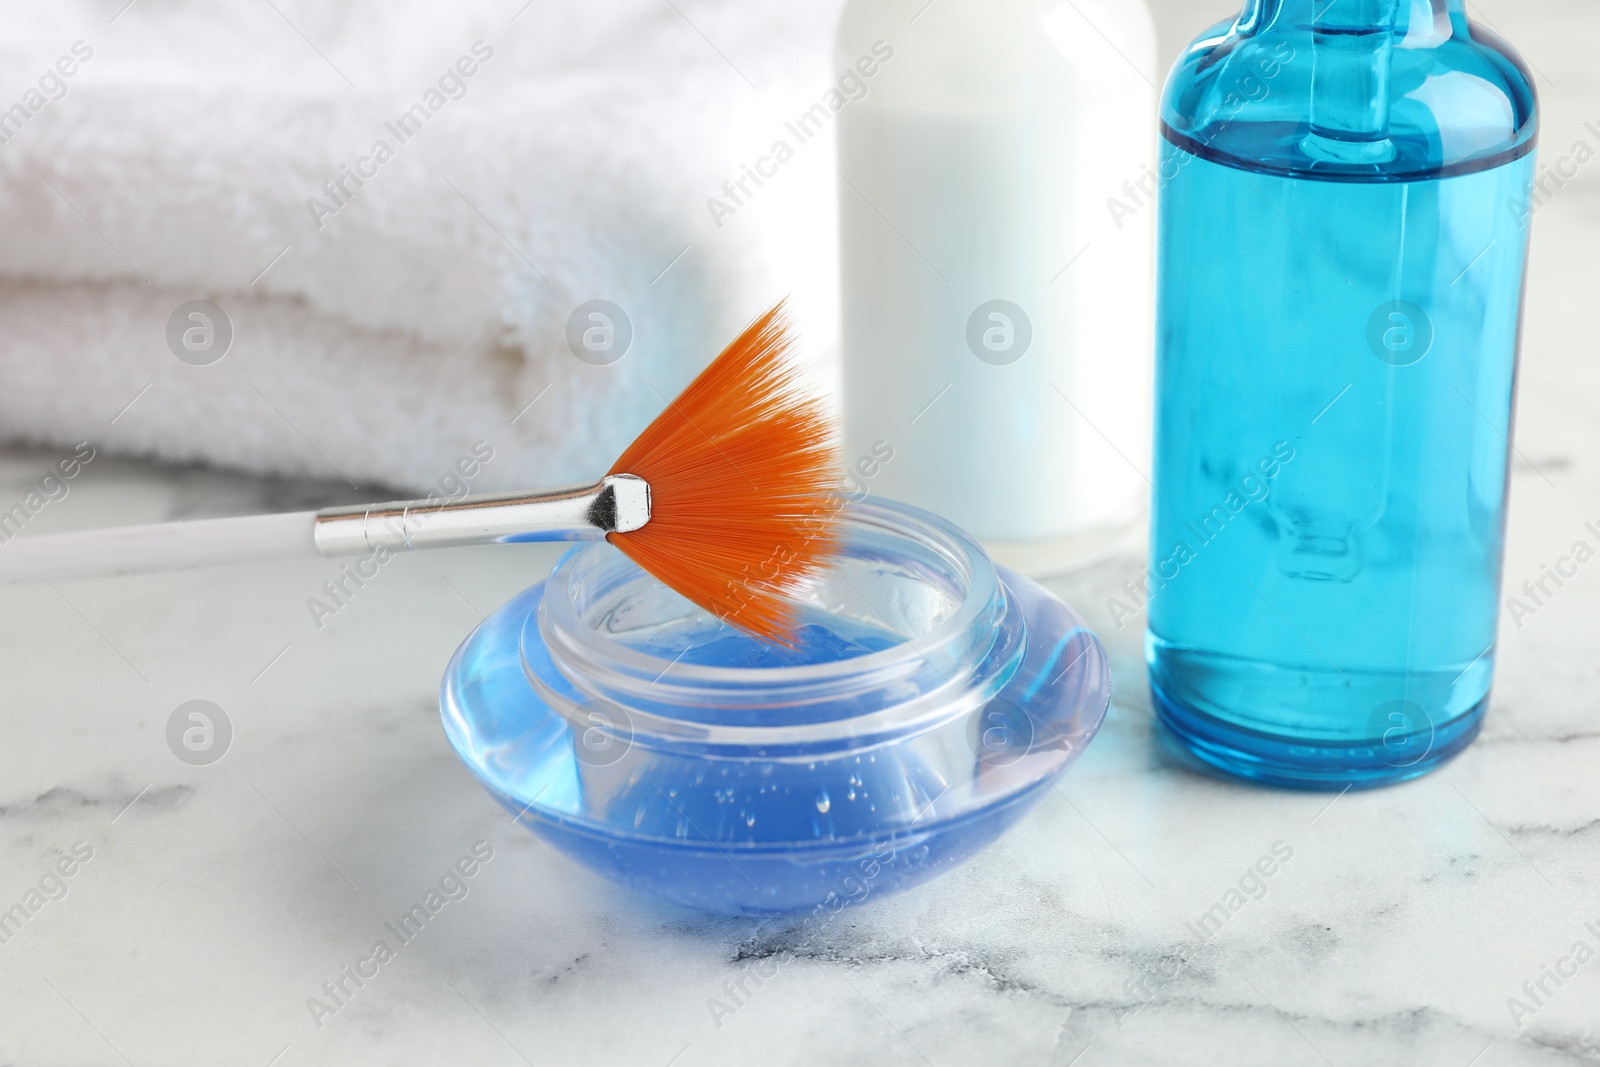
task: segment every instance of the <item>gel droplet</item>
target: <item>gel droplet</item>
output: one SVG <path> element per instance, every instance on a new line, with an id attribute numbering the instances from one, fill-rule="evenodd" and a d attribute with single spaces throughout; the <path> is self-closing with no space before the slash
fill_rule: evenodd
<path id="1" fill-rule="evenodd" d="M 831 802 L 827 792 L 823 791 L 818 796 L 816 800 L 816 806 L 819 813 L 825 814 L 830 810 Z"/>

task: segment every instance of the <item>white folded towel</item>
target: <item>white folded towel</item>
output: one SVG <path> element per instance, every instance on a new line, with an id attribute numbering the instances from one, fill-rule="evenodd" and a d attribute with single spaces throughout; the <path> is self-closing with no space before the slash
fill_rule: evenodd
<path id="1" fill-rule="evenodd" d="M 818 348 L 829 340 L 834 284 L 832 137 L 817 137 L 732 216 L 716 217 L 706 204 L 827 88 L 836 0 L 603 0 L 455 0 L 451 3 L 259 0 L 224 5 L 176 0 L 70 0 L 0 5 L 0 308 L 0 435 L 64 445 L 85 439 L 109 450 L 426 489 L 477 439 L 496 447 L 479 489 L 591 479 L 750 317 L 791 291 Z M 169 350 L 167 321 L 182 302 L 212 300 L 232 323 L 232 347 L 219 363 L 192 366 Z M 573 312 L 595 299 L 621 306 L 633 332 L 628 354 L 611 366 L 578 359 L 567 342 Z"/>

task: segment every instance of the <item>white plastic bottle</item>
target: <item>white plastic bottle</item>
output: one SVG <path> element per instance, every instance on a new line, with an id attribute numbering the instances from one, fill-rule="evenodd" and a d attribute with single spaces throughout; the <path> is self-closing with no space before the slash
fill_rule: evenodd
<path id="1" fill-rule="evenodd" d="M 1136 522 L 1146 496 L 1152 271 L 1156 70 L 1154 27 L 1144 0 L 849 0 L 837 34 L 837 69 L 873 69 L 864 93 L 838 113 L 846 446 L 856 491 L 898 498 L 944 515 L 983 540 L 998 560 L 1037 574 L 1067 568 L 1108 548 Z"/>

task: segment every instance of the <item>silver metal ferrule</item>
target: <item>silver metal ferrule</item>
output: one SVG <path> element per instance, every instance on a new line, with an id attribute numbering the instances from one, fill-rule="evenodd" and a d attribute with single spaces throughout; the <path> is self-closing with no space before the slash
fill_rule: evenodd
<path id="1" fill-rule="evenodd" d="M 642 478 L 621 473 L 607 477 L 597 484 L 541 493 L 510 493 L 469 496 L 455 501 L 428 499 L 322 509 L 316 515 L 313 537 L 318 552 L 325 557 L 364 555 L 386 548 L 391 551 L 515 542 L 597 540 L 611 532 L 632 532 L 650 520 L 650 488 Z"/>

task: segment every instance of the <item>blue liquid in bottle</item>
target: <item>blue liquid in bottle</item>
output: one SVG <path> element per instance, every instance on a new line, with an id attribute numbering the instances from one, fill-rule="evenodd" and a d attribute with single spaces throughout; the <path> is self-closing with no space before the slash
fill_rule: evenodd
<path id="1" fill-rule="evenodd" d="M 1235 774 L 1278 784 L 1331 788 L 1382 784 L 1422 774 L 1468 745 L 1480 727 L 1492 681 L 1517 351 L 1537 125 L 1535 91 L 1521 62 L 1506 44 L 1466 19 L 1461 0 L 1251 0 L 1238 20 L 1208 31 L 1179 60 L 1163 100 L 1155 460 L 1147 652 L 1157 713 L 1198 756 Z"/>

